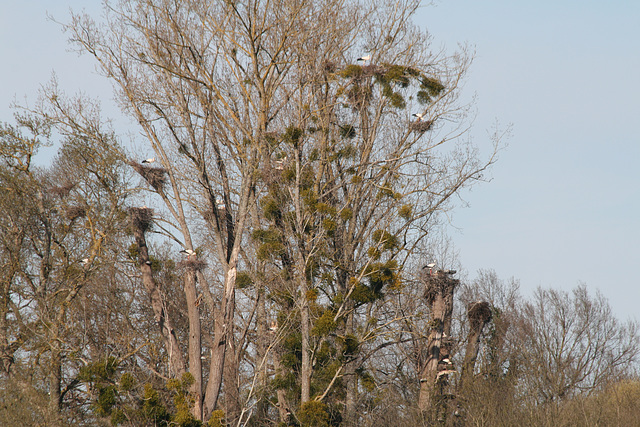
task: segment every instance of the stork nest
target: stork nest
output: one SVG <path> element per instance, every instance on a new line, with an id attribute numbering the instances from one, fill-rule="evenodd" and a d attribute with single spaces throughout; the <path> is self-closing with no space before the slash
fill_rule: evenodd
<path id="1" fill-rule="evenodd" d="M 167 181 L 167 170 L 161 167 L 152 167 L 144 166 L 141 164 L 133 162 L 130 162 L 130 164 L 136 172 L 142 176 L 152 187 L 158 191 L 161 191 L 164 187 Z"/>
<path id="2" fill-rule="evenodd" d="M 206 262 L 195 257 L 190 257 L 186 259 L 179 262 L 178 265 L 179 268 L 183 268 L 190 271 L 197 272 L 202 271 L 206 268 L 207 264 Z"/>
<path id="3" fill-rule="evenodd" d="M 67 218 L 72 221 L 79 218 L 86 216 L 86 208 L 82 206 L 70 206 L 66 208 L 66 212 L 65 213 Z"/>
<path id="4" fill-rule="evenodd" d="M 424 297 L 429 305 L 435 301 L 437 294 L 444 295 L 453 294 L 453 290 L 459 285 L 459 280 L 451 278 L 450 276 L 442 272 L 440 272 L 429 274 L 428 270 L 423 270 L 421 273 L 420 278 L 425 287 Z"/>
<path id="5" fill-rule="evenodd" d="M 433 125 L 433 121 L 431 120 L 426 120 L 424 121 L 417 121 L 411 122 L 409 126 L 411 131 L 419 133 L 424 133 L 432 129 Z"/>
<path id="6" fill-rule="evenodd" d="M 325 74 L 331 74 L 335 73 L 337 69 L 337 65 L 335 62 L 331 61 L 325 61 L 322 65 Z"/>
<path id="7" fill-rule="evenodd" d="M 144 208 L 130 208 L 129 213 L 132 227 L 144 233 L 145 232 L 151 229 L 153 222 L 153 209 L 142 207 Z"/>
<path id="8" fill-rule="evenodd" d="M 492 311 L 491 306 L 488 302 L 484 301 L 476 301 L 468 304 L 467 308 L 467 312 L 470 324 L 472 330 L 478 329 L 488 322 L 492 319 Z"/>
<path id="9" fill-rule="evenodd" d="M 384 75 L 387 71 L 387 68 L 385 67 L 374 64 L 371 64 L 367 65 L 363 65 L 362 67 L 363 75 L 368 77 L 369 76 L 380 76 Z"/>
<path id="10" fill-rule="evenodd" d="M 69 183 L 59 186 L 52 186 L 49 191 L 53 194 L 61 198 L 63 198 L 69 195 L 71 191 L 76 185 L 75 183 Z"/>
<path id="11" fill-rule="evenodd" d="M 359 84 L 351 87 L 347 95 L 349 103 L 354 107 L 352 108 L 360 109 L 364 107 L 369 104 L 373 96 L 371 87 L 367 85 L 359 85 Z"/>

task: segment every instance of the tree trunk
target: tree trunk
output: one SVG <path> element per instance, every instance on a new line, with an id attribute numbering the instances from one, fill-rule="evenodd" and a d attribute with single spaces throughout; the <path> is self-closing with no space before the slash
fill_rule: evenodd
<path id="1" fill-rule="evenodd" d="M 439 364 L 446 373 L 447 367 L 441 363 L 445 353 L 448 357 L 449 350 L 442 351 L 444 334 L 449 336 L 451 328 L 451 320 L 453 309 L 453 297 L 455 289 L 459 281 L 442 272 L 431 272 L 431 270 L 423 270 L 422 280 L 425 285 L 425 297 L 431 308 L 431 326 L 428 339 L 426 360 L 420 376 L 420 389 L 418 405 L 422 412 L 432 409 L 435 395 L 443 393 L 443 389 L 435 387 L 442 376 L 439 371 Z"/>
<path id="2" fill-rule="evenodd" d="M 357 426 L 356 413 L 357 389 L 356 360 L 350 360 L 345 363 L 344 372 L 344 378 L 346 393 L 344 415 L 344 422 L 346 426 Z M 348 302 L 347 311 L 347 315 L 345 331 L 345 336 L 350 335 L 354 333 L 354 319 L 352 310 L 353 306 L 352 302 Z"/>
<path id="3" fill-rule="evenodd" d="M 239 369 L 237 357 L 237 352 L 234 334 L 231 332 L 227 334 L 227 343 L 226 350 L 227 354 L 225 358 L 224 369 L 224 395 L 225 417 L 228 424 L 232 426 L 236 425 L 240 416 L 241 410 L 239 388 Z"/>
<path id="4" fill-rule="evenodd" d="M 203 409 L 204 413 L 204 419 L 206 420 L 215 408 L 218 400 L 222 384 L 227 343 L 227 339 L 233 327 L 235 304 L 235 285 L 237 273 L 237 253 L 231 266 L 228 270 L 225 279 L 225 288 L 221 303 L 221 307 L 215 317 L 214 338 L 214 343 L 211 353 L 211 362 L 208 382 L 205 393 Z"/>
<path id="5" fill-rule="evenodd" d="M 278 401 L 277 407 L 279 415 L 279 421 L 285 425 L 289 425 L 291 411 L 286 397 L 286 393 L 284 389 L 279 388 L 276 393 Z M 274 369 L 277 375 L 283 376 L 284 374 L 283 369 L 280 363 L 279 355 L 274 356 Z"/>
<path id="6" fill-rule="evenodd" d="M 187 305 L 189 324 L 189 341 L 188 346 L 189 372 L 194 376 L 194 383 L 191 388 L 191 393 L 195 399 L 195 403 L 193 409 L 193 414 L 196 419 L 201 421 L 203 416 L 202 409 L 202 398 L 203 386 L 202 367 L 201 326 L 199 310 L 196 306 L 197 293 L 196 288 L 196 272 L 193 268 L 188 268 L 184 278 L 184 289 Z"/>
<path id="7" fill-rule="evenodd" d="M 256 409 L 256 419 L 261 423 L 264 419 L 266 422 L 269 405 L 267 390 L 267 383 L 268 379 L 267 374 L 267 358 L 268 340 L 269 338 L 267 325 L 268 323 L 265 300 L 265 290 L 264 283 L 260 282 L 258 286 L 257 293 L 258 303 L 256 316 L 257 334 L 256 351 L 257 361 L 261 362 L 264 361 L 264 365 L 259 370 L 256 374 L 258 377 L 257 381 L 258 387 Z M 278 332 L 274 329 L 273 334 Z"/>
<path id="8" fill-rule="evenodd" d="M 302 288 L 301 323 L 301 389 L 301 405 L 310 400 L 311 365 L 310 348 L 310 332 L 309 317 L 308 288 L 306 279 L 303 279 L 304 286 Z"/>
<path id="9" fill-rule="evenodd" d="M 140 267 L 143 283 L 150 295 L 151 299 L 152 308 L 154 312 L 156 321 L 159 326 L 169 357 L 169 364 L 172 376 L 181 376 L 185 371 L 185 365 L 183 356 L 180 350 L 177 338 L 168 313 L 166 309 L 164 298 L 153 276 L 144 232 L 149 226 L 151 222 L 151 209 L 143 208 L 132 208 L 131 212 L 133 227 L 133 233 L 138 247 Z"/>
<path id="10" fill-rule="evenodd" d="M 470 325 L 470 329 L 466 349 L 465 357 L 459 385 L 460 390 L 466 382 L 473 376 L 476 361 L 479 350 L 479 345 L 482 331 L 485 326 L 492 318 L 491 306 L 488 302 L 478 301 L 469 304 L 467 308 L 467 312 Z"/>
<path id="11" fill-rule="evenodd" d="M 61 398 L 62 364 L 62 358 L 60 352 L 57 348 L 51 348 L 51 357 L 49 365 L 48 381 L 49 391 L 49 414 L 53 419 L 53 424 L 56 425 L 60 422 Z"/>

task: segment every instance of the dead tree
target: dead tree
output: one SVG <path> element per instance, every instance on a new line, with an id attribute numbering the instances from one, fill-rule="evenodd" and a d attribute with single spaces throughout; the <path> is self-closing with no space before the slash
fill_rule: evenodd
<path id="1" fill-rule="evenodd" d="M 448 374 L 453 371 L 449 358 L 451 350 L 451 322 L 453 307 L 454 292 L 460 281 L 451 277 L 455 271 L 446 270 L 442 271 L 434 270 L 433 267 L 427 266 L 421 271 L 421 279 L 425 286 L 425 298 L 430 307 L 431 319 L 428 333 L 427 354 L 420 378 L 420 391 L 418 405 L 421 411 L 425 412 L 430 409 L 434 409 L 439 412 L 435 406 L 442 406 L 446 397 L 444 393 L 448 378 Z"/>
<path id="2" fill-rule="evenodd" d="M 473 374 L 477 357 L 479 351 L 481 334 L 483 329 L 492 320 L 492 314 L 491 305 L 485 301 L 478 301 L 470 303 L 467 307 L 467 311 L 470 327 L 461 377 L 458 386 L 461 387 Z"/>
<path id="3" fill-rule="evenodd" d="M 143 284 L 149 293 L 153 310 L 155 315 L 155 319 L 160 329 L 169 358 L 169 362 L 172 376 L 180 377 L 186 371 L 184 359 L 180 350 L 176 333 L 167 311 L 165 298 L 154 278 L 152 270 L 152 263 L 149 256 L 145 233 L 151 228 L 153 220 L 153 209 L 146 208 L 131 208 L 129 212 L 131 221 L 131 229 L 137 244 L 139 267 L 141 272 Z"/>

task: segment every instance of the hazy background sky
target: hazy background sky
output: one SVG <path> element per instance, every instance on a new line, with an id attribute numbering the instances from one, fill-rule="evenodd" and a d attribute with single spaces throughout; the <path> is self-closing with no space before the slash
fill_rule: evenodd
<path id="1" fill-rule="evenodd" d="M 514 125 L 509 144 L 490 174 L 493 180 L 463 194 L 470 207 L 454 211 L 451 237 L 460 255 L 460 261 L 472 278 L 478 268 L 494 268 L 500 277 L 519 279 L 525 296 L 538 286 L 570 289 L 583 282 L 593 291 L 599 288 L 622 318 L 639 317 L 640 281 L 634 269 L 640 266 L 640 25 L 640 1 L 539 1 L 533 2 L 458 0 L 441 0 L 420 9 L 415 21 L 430 31 L 435 49 L 443 46 L 452 52 L 459 43 L 468 43 L 477 53 L 464 90 L 467 98 L 477 95 L 478 114 L 472 135 L 478 145 L 487 145 L 487 135 L 495 121 Z M 75 0 L 0 1 L 0 121 L 13 121 L 8 106 L 13 99 L 34 101 L 38 86 L 47 83 L 55 70 L 62 89 L 71 94 L 83 90 L 90 96 L 102 96 L 109 105 L 110 84 L 95 74 L 91 59 L 67 52 L 68 45 L 59 25 L 47 19 L 46 12 L 66 23 L 69 8 L 86 10 L 93 15 L 101 13 L 99 3 Z"/>

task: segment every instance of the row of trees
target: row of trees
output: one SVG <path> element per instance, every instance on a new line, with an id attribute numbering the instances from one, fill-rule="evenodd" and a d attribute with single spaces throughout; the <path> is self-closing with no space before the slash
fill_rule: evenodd
<path id="1" fill-rule="evenodd" d="M 106 21 L 99 25 L 85 15 L 74 15 L 66 28 L 78 49 L 93 56 L 104 76 L 113 82 L 122 110 L 133 119 L 139 133 L 129 147 L 101 116 L 98 104 L 83 97 L 67 98 L 52 81 L 33 108 L 18 108 L 14 123 L 1 126 L 2 280 L 0 338 L 5 422 L 62 424 L 187 425 L 329 425 L 414 424 L 466 420 L 482 424 L 490 411 L 479 404 L 488 391 L 510 397 L 517 414 L 534 407 L 548 408 L 631 375 L 638 348 L 635 324 L 618 324 L 605 301 L 579 288 L 573 295 L 541 290 L 529 304 L 521 300 L 514 285 L 503 285 L 495 276 L 484 272 L 475 284 L 453 282 L 446 323 L 448 364 L 430 350 L 444 339 L 421 266 L 439 253 L 433 246 L 441 219 L 461 190 L 477 182 L 494 161 L 500 135 L 495 136 L 492 154 L 482 159 L 466 137 L 468 109 L 458 101 L 460 85 L 471 59 L 464 51 L 451 55 L 429 51 L 429 37 L 410 22 L 419 2 L 406 0 L 390 5 L 364 1 L 126 1 L 106 6 Z M 40 148 L 56 140 L 61 147 L 53 165 L 36 169 L 31 161 Z M 491 321 L 470 324 L 460 308 L 479 299 L 490 311 Z M 467 368 L 463 383 L 454 373 L 462 360 Z M 430 371 L 429 389 L 420 385 Z M 368 61 L 354 60 L 369 51 Z"/>

